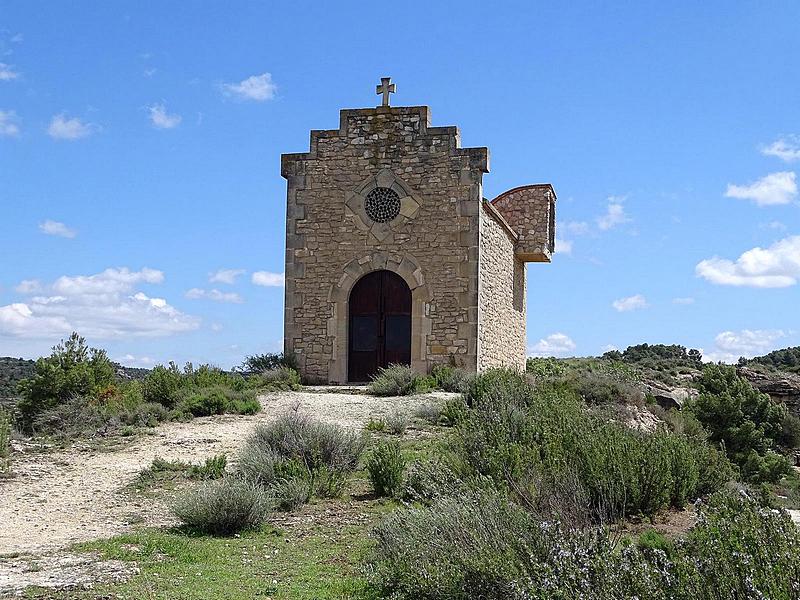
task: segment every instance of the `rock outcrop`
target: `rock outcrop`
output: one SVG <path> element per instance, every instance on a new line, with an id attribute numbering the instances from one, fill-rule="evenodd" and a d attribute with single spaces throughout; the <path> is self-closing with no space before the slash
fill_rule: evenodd
<path id="1" fill-rule="evenodd" d="M 767 372 L 757 371 L 747 367 L 740 367 L 736 370 L 740 376 L 748 380 L 758 390 L 769 395 L 774 401 L 783 403 L 795 414 L 800 415 L 800 376 L 784 372 Z"/>

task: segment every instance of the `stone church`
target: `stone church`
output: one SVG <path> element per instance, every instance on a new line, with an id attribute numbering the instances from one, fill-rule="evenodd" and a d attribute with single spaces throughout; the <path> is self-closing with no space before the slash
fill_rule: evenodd
<path id="1" fill-rule="evenodd" d="M 303 376 L 311 382 L 365 382 L 382 366 L 401 362 L 424 374 L 437 364 L 452 364 L 474 372 L 493 366 L 524 367 L 526 356 L 526 262 L 549 262 L 554 249 L 556 195 L 550 183 L 516 187 L 488 202 L 483 196 L 483 176 L 490 171 L 487 147 L 461 148 L 458 127 L 432 127 L 428 106 L 393 107 L 388 100 L 395 86 L 385 77 L 376 92 L 384 97 L 380 107 L 341 110 L 338 129 L 310 131 L 310 151 L 281 155 L 281 174 L 287 181 L 285 352 L 297 355 Z"/>

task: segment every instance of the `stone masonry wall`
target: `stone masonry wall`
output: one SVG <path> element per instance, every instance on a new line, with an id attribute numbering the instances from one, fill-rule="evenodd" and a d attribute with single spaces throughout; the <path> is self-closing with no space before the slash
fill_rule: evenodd
<path id="1" fill-rule="evenodd" d="M 554 249 L 555 239 L 555 192 L 550 184 L 535 184 L 512 189 L 498 196 L 491 203 L 502 215 L 519 237 L 516 247 L 516 256 L 526 262 L 549 262 Z"/>
<path id="2" fill-rule="evenodd" d="M 515 257 L 515 245 L 518 237 L 487 202 L 481 212 L 481 230 L 479 270 L 479 370 L 502 366 L 524 369 L 526 358 L 526 296 L 525 263 Z"/>
<path id="3" fill-rule="evenodd" d="M 346 343 L 347 295 L 361 273 L 378 267 L 415 274 L 407 278 L 416 296 L 412 329 L 412 366 L 421 371 L 433 364 L 453 361 L 473 371 L 477 366 L 478 292 L 477 276 L 479 216 L 482 194 L 482 174 L 488 171 L 488 151 L 484 148 L 460 149 L 458 129 L 454 127 L 431 127 L 427 106 L 341 110 L 339 130 L 311 131 L 310 152 L 282 155 L 282 174 L 287 180 L 287 218 L 285 351 L 297 354 L 305 377 L 314 381 L 344 381 L 346 377 Z M 405 195 L 401 216 L 384 225 L 365 222 L 361 193 L 376 186 L 390 186 Z"/>

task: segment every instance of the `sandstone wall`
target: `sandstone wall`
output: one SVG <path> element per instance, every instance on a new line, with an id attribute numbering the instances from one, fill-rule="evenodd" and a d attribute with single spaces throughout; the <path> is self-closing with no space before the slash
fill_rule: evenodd
<path id="1" fill-rule="evenodd" d="M 477 368 L 479 215 L 482 198 L 482 174 L 488 171 L 488 151 L 484 148 L 460 149 L 458 129 L 454 127 L 430 127 L 428 107 L 381 107 L 374 109 L 342 110 L 339 130 L 311 131 L 310 152 L 282 155 L 282 174 L 287 180 L 287 217 L 285 351 L 297 354 L 305 376 L 310 380 L 341 382 L 346 381 L 347 343 L 347 296 L 360 275 L 384 267 L 401 274 L 412 289 L 412 367 L 423 372 L 433 363 L 453 362 L 473 371 Z M 403 196 L 402 215 L 387 224 L 374 224 L 364 214 L 363 197 L 373 187 L 390 187 Z"/>
<path id="2" fill-rule="evenodd" d="M 515 247 L 519 237 L 487 202 L 481 212 L 481 233 L 479 263 L 479 369 L 503 366 L 525 369 L 526 356 L 526 296 L 525 263 L 515 257 Z"/>
<path id="3" fill-rule="evenodd" d="M 500 195 L 491 202 L 492 206 L 498 210 L 513 229 L 519 236 L 515 249 L 517 257 L 526 262 L 549 262 L 555 246 L 555 206 L 556 196 L 551 184 L 535 184 L 512 189 Z"/>

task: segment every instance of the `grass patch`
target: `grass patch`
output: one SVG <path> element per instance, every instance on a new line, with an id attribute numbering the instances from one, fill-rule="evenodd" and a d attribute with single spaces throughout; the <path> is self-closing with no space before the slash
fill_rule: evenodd
<path id="1" fill-rule="evenodd" d="M 283 527 L 242 533 L 239 537 L 218 538 L 202 535 L 187 535 L 177 530 L 167 531 L 147 530 L 106 540 L 78 545 L 80 551 L 100 551 L 102 558 L 137 562 L 140 573 L 129 581 L 114 585 L 98 586 L 90 592 L 70 592 L 69 599 L 89 600 L 108 594 L 121 600 L 147 598 L 170 600 L 197 598 L 212 600 L 247 600 L 263 598 L 303 600 L 368 599 L 365 583 L 359 565 L 373 545 L 368 532 L 394 505 L 386 502 L 346 500 L 322 501 L 304 506 L 301 519 L 293 519 Z M 44 594 L 38 598 L 52 598 Z"/>

